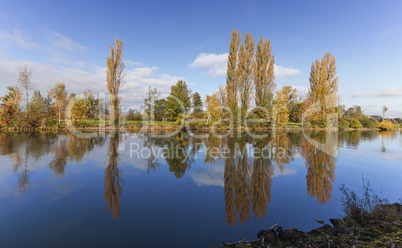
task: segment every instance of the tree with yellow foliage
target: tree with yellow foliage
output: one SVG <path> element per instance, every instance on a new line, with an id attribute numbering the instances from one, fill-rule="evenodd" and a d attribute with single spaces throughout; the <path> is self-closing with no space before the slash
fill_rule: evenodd
<path id="1" fill-rule="evenodd" d="M 310 120 L 310 125 L 317 127 L 326 127 L 328 114 L 337 112 L 335 108 L 337 106 L 338 100 L 337 93 L 338 95 L 338 79 L 336 76 L 336 64 L 335 57 L 329 53 L 326 53 L 321 60 L 317 60 L 312 63 L 310 75 L 310 89 L 308 95 L 308 99 L 310 106 L 309 114 Z"/>
<path id="2" fill-rule="evenodd" d="M 122 56 L 123 56 L 122 52 L 123 46 L 122 41 L 117 38 L 115 40 L 115 47 L 110 47 L 110 56 L 106 58 L 107 71 L 106 72 L 107 88 L 109 92 L 110 96 L 110 101 L 111 105 L 110 114 L 113 126 L 118 127 L 119 123 L 120 114 L 119 107 L 120 101 L 119 96 L 119 92 L 123 84 L 124 78 L 123 69 L 124 71 L 124 64 L 122 61 Z"/>
<path id="3" fill-rule="evenodd" d="M 257 113 L 260 118 L 267 118 L 266 113 L 271 113 L 273 105 L 274 90 L 276 86 L 275 82 L 274 69 L 274 57 L 271 53 L 271 45 L 269 40 L 265 40 L 262 36 L 258 42 L 255 57 L 256 60 L 255 65 L 254 74 L 255 96 L 255 102 L 256 106 L 261 108 Z M 263 108 L 266 111 L 262 111 Z"/>

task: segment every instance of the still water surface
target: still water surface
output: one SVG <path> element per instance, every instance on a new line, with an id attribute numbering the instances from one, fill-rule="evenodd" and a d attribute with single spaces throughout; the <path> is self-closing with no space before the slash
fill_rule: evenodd
<path id="1" fill-rule="evenodd" d="M 0 247 L 210 247 L 223 241 L 230 242 L 242 239 L 254 239 L 259 230 L 268 228 L 276 223 L 286 228 L 297 228 L 306 231 L 319 226 L 313 219 L 342 218 L 339 186 L 344 184 L 349 188 L 361 193 L 362 177 L 369 180 L 376 193 L 393 201 L 402 198 L 402 132 L 338 132 L 336 141 L 330 148 L 330 155 L 308 142 L 302 132 L 275 132 L 262 139 L 253 138 L 248 135 L 219 138 L 209 135 L 194 137 L 187 133 L 180 133 L 166 138 L 137 133 L 114 133 L 86 139 L 67 133 L 0 134 Z M 314 140 L 323 142 L 329 134 L 324 132 L 306 134 Z"/>

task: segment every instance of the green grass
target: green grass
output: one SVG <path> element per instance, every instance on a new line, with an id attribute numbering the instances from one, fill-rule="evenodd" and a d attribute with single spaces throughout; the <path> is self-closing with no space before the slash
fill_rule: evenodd
<path id="1" fill-rule="evenodd" d="M 302 126 L 302 124 L 300 123 L 294 123 L 290 122 L 286 125 L 289 126 Z"/>
<path id="2" fill-rule="evenodd" d="M 94 124 L 105 123 L 109 123 L 109 121 L 107 120 L 83 120 L 82 123 L 87 124 Z M 160 125 L 176 125 L 176 122 L 162 121 L 156 121 L 153 123 Z M 123 123 L 128 124 L 146 124 L 149 122 L 145 121 L 126 121 Z"/>

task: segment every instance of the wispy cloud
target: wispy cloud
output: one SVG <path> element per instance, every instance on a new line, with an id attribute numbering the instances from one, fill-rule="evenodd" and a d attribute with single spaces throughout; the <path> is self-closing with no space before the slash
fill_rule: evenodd
<path id="1" fill-rule="evenodd" d="M 73 60 L 70 58 L 71 54 L 84 52 L 88 49 L 86 47 L 71 39 L 61 34 L 54 31 L 47 31 L 46 33 L 50 46 L 46 47 L 45 51 L 49 55 L 51 60 L 54 62 L 72 65 L 78 67 L 87 64 L 83 61 Z"/>
<path id="2" fill-rule="evenodd" d="M 11 32 L 4 31 L 0 32 L 0 43 L 2 43 L 7 46 L 7 47 L 16 45 L 18 47 L 26 50 L 35 49 L 39 47 L 37 43 L 30 41 L 29 38 L 24 35 L 20 30 L 16 29 Z"/>
<path id="3" fill-rule="evenodd" d="M 395 28 L 391 28 L 390 27 L 386 28 L 377 33 L 378 36 L 384 36 L 389 35 L 394 33 L 399 29 Z"/>
<path id="4" fill-rule="evenodd" d="M 86 47 L 59 33 L 53 31 L 49 31 L 48 38 L 48 40 L 54 48 L 68 51 L 73 52 L 75 51 L 82 52 L 86 51 L 87 49 Z"/>
<path id="5" fill-rule="evenodd" d="M 303 95 L 304 95 L 308 93 L 308 88 L 304 86 L 291 86 L 297 90 L 298 94 Z"/>
<path id="6" fill-rule="evenodd" d="M 222 76 L 226 75 L 227 71 L 227 67 L 228 53 L 217 54 L 211 53 L 200 53 L 190 65 L 190 68 L 199 68 L 205 71 L 210 75 L 215 77 Z M 274 71 L 276 78 L 282 78 L 296 76 L 301 74 L 301 71 L 299 69 L 291 67 L 286 67 L 279 65 L 274 64 Z"/>
<path id="7" fill-rule="evenodd" d="M 392 88 L 379 92 L 362 93 L 358 93 L 351 96 L 353 97 L 393 97 L 402 96 L 402 88 Z"/>

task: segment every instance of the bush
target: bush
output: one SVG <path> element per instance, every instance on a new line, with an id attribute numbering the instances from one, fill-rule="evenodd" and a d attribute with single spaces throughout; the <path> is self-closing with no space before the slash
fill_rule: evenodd
<path id="1" fill-rule="evenodd" d="M 339 129 L 345 129 L 349 128 L 349 122 L 347 120 L 343 119 L 344 120 L 339 120 L 339 121 L 338 125 Z"/>
<path id="2" fill-rule="evenodd" d="M 368 116 L 364 116 L 360 121 L 363 126 L 363 127 L 368 128 L 375 128 L 378 123 L 378 121 L 377 120 L 373 118 Z"/>
<path id="3" fill-rule="evenodd" d="M 352 118 L 349 122 L 349 127 L 354 128 L 361 128 L 362 126 L 361 122 L 356 118 Z"/>
<path id="4" fill-rule="evenodd" d="M 393 123 L 387 120 L 385 120 L 383 121 L 378 124 L 377 123 L 377 128 L 379 128 L 381 130 L 391 130 L 395 128 L 393 127 L 395 127 Z"/>
<path id="5" fill-rule="evenodd" d="M 396 218 L 391 210 L 387 208 L 388 200 L 384 198 L 380 198 L 379 196 L 375 194 L 373 190 L 370 186 L 370 181 L 365 182 L 363 177 L 363 196 L 359 197 L 354 191 L 351 191 L 342 184 L 340 188 L 343 195 L 341 199 L 344 213 L 356 222 L 362 225 L 369 223 L 372 220 L 384 221 L 388 221 Z"/>

